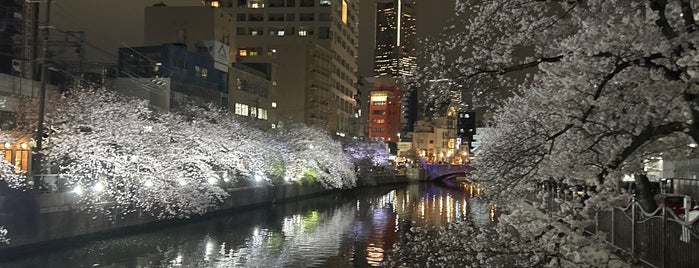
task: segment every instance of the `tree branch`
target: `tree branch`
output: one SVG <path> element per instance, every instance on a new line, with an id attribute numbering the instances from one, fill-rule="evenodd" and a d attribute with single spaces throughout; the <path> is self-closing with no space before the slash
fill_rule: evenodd
<path id="1" fill-rule="evenodd" d="M 668 40 L 674 39 L 678 35 L 670 25 L 668 21 L 665 13 L 667 4 L 667 0 L 649 0 L 651 10 L 656 11 L 659 17 L 655 22 L 658 27 L 660 27 L 663 34 Z"/>

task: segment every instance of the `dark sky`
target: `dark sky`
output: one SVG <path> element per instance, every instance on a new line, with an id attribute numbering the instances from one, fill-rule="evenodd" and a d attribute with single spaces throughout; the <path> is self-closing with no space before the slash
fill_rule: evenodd
<path id="1" fill-rule="evenodd" d="M 454 13 L 455 0 L 417 0 L 416 9 L 417 36 L 421 39 L 440 32 L 442 28 L 447 26 Z M 359 72 L 360 76 L 365 77 L 373 76 L 373 68 L 375 20 L 376 13 L 375 6 L 376 0 L 360 0 L 360 16 L 359 61 Z M 420 53 L 420 47 L 417 52 Z"/>
<path id="2" fill-rule="evenodd" d="M 201 0 L 89 0 L 57 0 L 52 3 L 51 24 L 62 30 L 85 31 L 89 43 L 105 48 L 106 52 L 87 55 L 95 61 L 106 61 L 109 57 L 117 54 L 117 48 L 127 46 L 139 46 L 143 44 L 144 7 L 152 5 L 161 1 L 170 6 L 186 5 L 195 6 L 201 5 Z M 419 39 L 438 32 L 447 25 L 454 12 L 454 0 L 417 0 L 417 33 Z M 360 19 L 359 58 L 359 74 L 363 76 L 373 76 L 374 37 L 376 12 L 375 7 L 376 0 L 360 0 Z"/>

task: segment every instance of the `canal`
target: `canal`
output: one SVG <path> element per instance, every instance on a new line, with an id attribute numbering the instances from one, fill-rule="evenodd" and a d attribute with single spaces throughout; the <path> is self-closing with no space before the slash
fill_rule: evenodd
<path id="1" fill-rule="evenodd" d="M 0 263 L 0 268 L 77 267 L 359 267 L 376 266 L 389 255 L 394 244 L 398 243 L 409 228 L 415 226 L 441 226 L 451 222 L 469 218 L 478 223 L 487 224 L 492 220 L 491 207 L 481 204 L 477 198 L 470 198 L 478 189 L 422 183 L 387 187 L 365 188 L 226 215 L 153 231 L 70 245 L 47 252 L 29 254 L 26 258 Z"/>

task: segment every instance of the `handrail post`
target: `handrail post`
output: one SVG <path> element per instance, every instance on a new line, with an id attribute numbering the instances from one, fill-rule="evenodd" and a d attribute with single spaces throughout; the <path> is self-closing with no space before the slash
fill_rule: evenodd
<path id="1" fill-rule="evenodd" d="M 612 218 L 611 225 L 611 241 L 612 245 L 616 245 L 615 242 L 615 211 L 618 209 L 615 207 L 613 207 L 611 213 L 611 220 Z"/>
<path id="2" fill-rule="evenodd" d="M 632 202 L 631 207 L 632 211 L 631 216 L 632 214 L 631 236 L 631 255 L 634 260 L 636 256 L 635 253 L 635 242 L 636 236 L 635 238 L 636 231 L 635 233 L 636 225 L 636 202 L 635 198 L 632 198 Z"/>
<path id="3" fill-rule="evenodd" d="M 662 210 L 662 238 L 661 242 L 662 250 L 662 262 L 661 267 L 664 268 L 668 267 L 667 262 L 667 258 L 666 256 L 668 251 L 667 250 L 667 220 L 666 207 L 663 203 Z"/>

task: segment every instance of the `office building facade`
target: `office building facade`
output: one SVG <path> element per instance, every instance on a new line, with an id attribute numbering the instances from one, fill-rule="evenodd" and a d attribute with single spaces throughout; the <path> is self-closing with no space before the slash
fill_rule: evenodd
<path id="1" fill-rule="evenodd" d="M 378 0 L 376 5 L 377 9 L 376 18 L 376 28 L 374 70 L 374 76 L 385 76 L 398 77 L 409 76 L 413 74 L 416 68 L 416 31 L 415 0 Z"/>
<path id="2" fill-rule="evenodd" d="M 221 1 L 207 1 L 207 5 L 231 10 L 235 17 L 235 46 L 231 49 L 237 61 L 253 66 L 260 70 L 278 70 L 272 75 L 279 91 L 279 121 L 300 122 L 324 128 L 330 132 L 354 136 L 359 134 L 357 90 L 358 20 L 358 2 L 350 0 L 223 0 Z"/>

